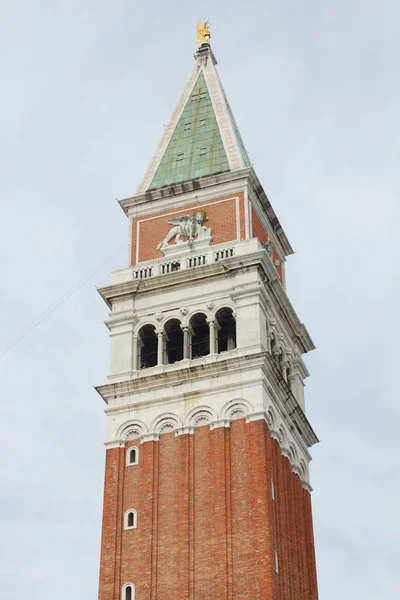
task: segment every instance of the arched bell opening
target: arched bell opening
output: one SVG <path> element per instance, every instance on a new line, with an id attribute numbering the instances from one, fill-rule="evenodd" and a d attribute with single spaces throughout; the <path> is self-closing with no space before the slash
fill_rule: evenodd
<path id="1" fill-rule="evenodd" d="M 216 316 L 215 316 L 217 328 L 217 352 L 219 353 L 232 350 L 236 348 L 236 322 L 231 308 L 224 307 L 217 311 Z"/>
<path id="2" fill-rule="evenodd" d="M 139 350 L 139 368 L 142 369 L 157 366 L 157 355 L 158 341 L 154 325 L 145 325 L 140 329 L 138 338 Z"/>
<path id="3" fill-rule="evenodd" d="M 192 317 L 190 321 L 191 337 L 191 359 L 207 355 L 210 353 L 210 333 L 205 314 L 199 313 Z"/>
<path id="4" fill-rule="evenodd" d="M 181 326 L 181 322 L 177 319 L 172 319 L 166 323 L 164 328 L 165 334 L 165 341 L 166 364 L 172 364 L 184 359 L 184 335 Z"/>
<path id="5" fill-rule="evenodd" d="M 277 341 L 276 335 L 272 332 L 271 341 L 271 353 L 277 365 L 279 366 L 280 362 L 280 358 L 281 350 Z"/>

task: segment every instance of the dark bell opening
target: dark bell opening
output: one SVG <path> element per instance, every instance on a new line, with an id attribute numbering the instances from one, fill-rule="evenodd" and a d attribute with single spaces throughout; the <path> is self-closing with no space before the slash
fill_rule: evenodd
<path id="1" fill-rule="evenodd" d="M 157 353 L 158 341 L 157 336 L 155 332 L 155 327 L 151 325 L 145 325 L 140 332 L 140 337 L 142 344 L 140 352 L 140 368 L 143 369 L 155 366 L 157 365 Z"/>
<path id="2" fill-rule="evenodd" d="M 216 314 L 216 319 L 219 327 L 217 337 L 218 349 L 218 353 L 235 349 L 236 347 L 236 323 L 232 313 L 232 309 L 227 308 L 223 308 Z"/>
<path id="3" fill-rule="evenodd" d="M 193 316 L 191 320 L 192 334 L 191 344 L 192 352 L 192 358 L 204 356 L 210 354 L 209 335 L 209 326 L 206 320 L 206 316 L 202 314 L 198 314 Z"/>
<path id="4" fill-rule="evenodd" d="M 166 349 L 167 363 L 170 364 L 183 360 L 183 332 L 180 325 L 180 320 L 174 319 L 166 323 L 165 327 L 166 339 Z"/>

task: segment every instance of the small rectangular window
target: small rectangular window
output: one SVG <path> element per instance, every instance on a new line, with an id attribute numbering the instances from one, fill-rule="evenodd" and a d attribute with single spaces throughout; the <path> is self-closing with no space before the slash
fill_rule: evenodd
<path id="1" fill-rule="evenodd" d="M 178 162 L 182 162 L 184 159 L 184 153 L 181 153 L 177 155 L 176 161 Z"/>
<path id="2" fill-rule="evenodd" d="M 200 120 L 200 126 L 205 126 L 207 123 L 207 119 L 204 119 Z"/>
<path id="3" fill-rule="evenodd" d="M 279 573 L 279 569 L 278 556 L 276 549 L 275 552 L 275 570 L 277 574 Z"/>
<path id="4" fill-rule="evenodd" d="M 184 130 L 186 131 L 191 129 L 191 122 L 189 122 L 184 125 Z"/>
<path id="5" fill-rule="evenodd" d="M 200 95 L 200 100 L 202 100 L 206 99 L 207 95 L 207 94 L 206 90 L 204 93 L 203 91 Z"/>
<path id="6" fill-rule="evenodd" d="M 271 479 L 271 490 L 272 500 L 275 500 L 275 492 L 273 479 Z"/>
<path id="7" fill-rule="evenodd" d="M 207 152 L 207 148 L 201 148 L 200 151 L 200 155 L 205 155 Z"/>

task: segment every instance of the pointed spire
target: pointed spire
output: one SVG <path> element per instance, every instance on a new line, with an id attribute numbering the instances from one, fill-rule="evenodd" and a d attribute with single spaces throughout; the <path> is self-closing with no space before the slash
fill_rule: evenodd
<path id="1" fill-rule="evenodd" d="M 196 63 L 188 82 L 184 89 L 155 154 L 137 191 L 138 194 L 150 189 L 155 189 L 168 185 L 222 172 L 237 170 L 251 166 L 248 156 L 216 69 L 217 62 L 208 43 L 203 43 L 195 54 Z"/>

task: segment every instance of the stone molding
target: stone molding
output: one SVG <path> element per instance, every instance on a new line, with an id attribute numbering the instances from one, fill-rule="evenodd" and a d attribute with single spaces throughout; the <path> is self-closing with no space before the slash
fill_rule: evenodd
<path id="1" fill-rule="evenodd" d="M 274 267 L 265 250 L 258 245 L 250 251 L 251 242 L 235 243 L 236 255 L 229 259 L 229 272 L 233 275 L 235 271 L 242 272 L 245 268 L 259 269 L 262 282 L 258 284 L 259 293 L 264 295 L 268 304 L 281 307 L 279 321 L 281 321 L 277 334 L 285 330 L 287 334 L 287 340 L 296 339 L 301 353 L 313 350 L 315 347 L 306 329 L 299 319 L 291 304 L 277 275 Z M 141 292 L 151 293 L 164 291 L 168 292 L 172 285 L 192 285 L 200 280 L 204 283 L 210 278 L 220 274 L 221 270 L 220 261 L 205 265 L 200 269 L 185 269 L 166 275 L 158 275 L 144 280 L 131 280 L 119 283 L 103 288 L 98 288 L 98 291 L 110 308 L 116 299 L 133 297 L 137 294 L 139 283 Z M 250 293 L 247 287 L 246 291 L 239 289 L 231 294 L 232 300 L 237 301 L 239 297 L 244 297 L 245 293 Z M 107 321 L 107 326 L 111 329 L 114 325 L 113 321 L 121 318 L 118 312 L 112 312 L 112 318 Z M 278 328 L 277 320 L 274 314 L 276 326 L 269 324 L 271 332 Z M 135 314 L 135 330 L 138 324 L 137 318 L 141 319 L 143 325 L 143 317 Z M 247 249 L 247 253 L 238 252 L 242 245 L 243 252 Z M 302 366 L 305 373 L 307 370 Z M 254 293 L 255 289 L 250 292 Z"/>
<path id="2" fill-rule="evenodd" d="M 291 432 L 291 436 L 297 445 L 301 447 L 303 452 L 307 453 L 307 449 L 319 441 L 302 409 L 287 384 L 277 371 L 273 358 L 268 352 L 254 348 L 254 352 L 242 354 L 237 349 L 223 355 L 208 355 L 202 360 L 191 360 L 183 361 L 180 368 L 170 365 L 152 368 L 138 373 L 138 377 L 127 379 L 96 388 L 98 392 L 110 406 L 106 411 L 109 416 L 125 413 L 129 404 L 132 410 L 143 405 L 137 405 L 127 400 L 137 394 L 146 393 L 150 388 L 157 397 L 157 405 L 171 403 L 171 389 L 175 397 L 179 397 L 181 385 L 190 379 L 196 390 L 192 399 L 190 390 L 185 391 L 185 400 L 196 400 L 198 396 L 198 390 L 204 380 L 220 377 L 224 373 L 228 373 L 231 377 L 238 373 L 256 371 L 253 378 L 247 382 L 247 387 L 262 385 L 266 394 L 281 415 L 290 415 L 289 419 L 285 416 L 285 421 Z M 215 380 L 211 394 L 217 396 L 225 391 L 226 382 Z M 217 418 L 224 420 L 224 415 Z"/>
<path id="3" fill-rule="evenodd" d="M 245 419 L 246 423 L 262 420 L 266 422 L 272 438 L 278 442 L 281 450 L 281 454 L 287 458 L 291 466 L 292 471 L 301 479 L 304 488 L 311 493 L 312 489 L 310 484 L 308 462 L 302 456 L 301 458 L 288 428 L 273 406 L 269 405 L 266 411 L 255 412 L 252 403 L 242 398 L 228 401 L 218 413 L 212 407 L 204 405 L 196 407 L 187 413 L 183 421 L 176 413 L 168 412 L 162 413 L 148 426 L 141 421 L 134 419 L 128 421 L 119 427 L 116 433 L 116 439 L 105 444 L 107 449 L 116 448 L 123 448 L 127 442 L 134 440 L 141 444 L 151 441 L 159 441 L 161 435 L 168 433 L 174 433 L 175 437 L 183 435 L 193 435 L 197 427 L 204 426 L 209 426 L 211 430 L 221 427 L 230 427 L 231 421 L 238 419 Z"/>

